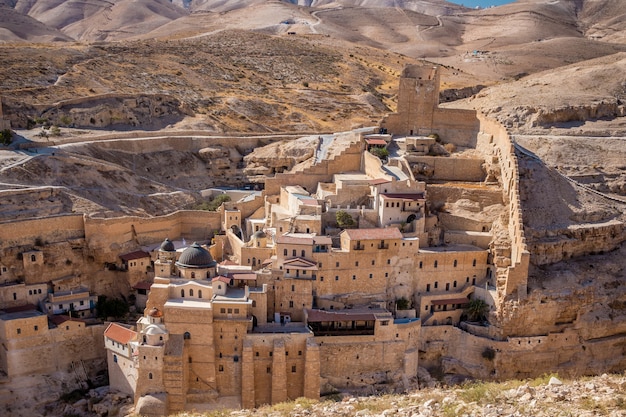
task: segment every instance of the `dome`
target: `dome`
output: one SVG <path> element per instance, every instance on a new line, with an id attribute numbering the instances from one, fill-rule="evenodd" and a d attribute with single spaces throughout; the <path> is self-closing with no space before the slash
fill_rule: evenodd
<path id="1" fill-rule="evenodd" d="M 183 251 L 181 255 L 176 264 L 183 267 L 200 268 L 207 268 L 212 267 L 216 265 L 216 263 L 209 252 L 198 244 L 195 242 Z"/>
<path id="2" fill-rule="evenodd" d="M 265 238 L 267 237 L 266 233 L 261 230 L 257 231 L 252 235 L 252 237 L 257 239 L 261 238 Z"/>
<path id="3" fill-rule="evenodd" d="M 153 324 L 146 327 L 144 333 L 148 335 L 159 335 L 166 334 L 167 332 L 159 327 L 159 326 Z"/>
<path id="4" fill-rule="evenodd" d="M 149 311 L 148 315 L 152 317 L 162 317 L 163 315 L 163 314 L 160 310 L 156 308 L 153 308 Z"/>
<path id="5" fill-rule="evenodd" d="M 173 252 L 175 251 L 175 247 L 173 243 L 168 239 L 170 238 L 166 238 L 162 243 L 160 247 L 161 252 L 162 251 Z"/>

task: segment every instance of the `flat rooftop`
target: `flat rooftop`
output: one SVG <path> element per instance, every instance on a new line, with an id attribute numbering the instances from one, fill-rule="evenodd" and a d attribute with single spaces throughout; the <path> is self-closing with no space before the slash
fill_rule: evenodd
<path id="1" fill-rule="evenodd" d="M 170 307 L 171 308 L 185 308 L 206 309 L 212 309 L 212 303 L 209 301 L 203 301 L 193 300 L 181 298 L 171 299 L 166 302 L 164 306 L 166 308 Z"/>

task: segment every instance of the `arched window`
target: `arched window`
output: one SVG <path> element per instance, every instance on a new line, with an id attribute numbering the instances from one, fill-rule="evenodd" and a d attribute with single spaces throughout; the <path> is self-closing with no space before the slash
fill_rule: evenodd
<path id="1" fill-rule="evenodd" d="M 457 267 L 457 260 L 455 259 L 453 263 L 453 266 L 456 267 Z"/>
<path id="2" fill-rule="evenodd" d="M 284 256 L 287 256 L 288 254 L 288 250 L 286 249 L 285 248 L 283 252 Z"/>
<path id="3" fill-rule="evenodd" d="M 184 298 L 185 297 L 184 290 L 185 289 L 181 289 L 181 297 Z"/>
<path id="4" fill-rule="evenodd" d="M 185 332 L 184 335 L 184 340 L 189 340 L 191 337 L 190 332 Z"/>
<path id="5" fill-rule="evenodd" d="M 148 377 L 151 381 L 153 379 L 153 375 L 154 374 L 150 373 L 149 372 Z"/>
<path id="6" fill-rule="evenodd" d="M 118 361 L 117 355 L 113 355 L 114 363 L 117 363 Z"/>
<path id="7" fill-rule="evenodd" d="M 476 259 L 474 259 L 472 265 L 474 268 L 476 265 Z"/>
<path id="8" fill-rule="evenodd" d="M 292 252 L 292 256 L 295 256 L 293 257 L 297 256 L 297 252 L 296 249 L 293 249 Z"/>
<path id="9" fill-rule="evenodd" d="M 301 252 L 301 256 L 304 257 L 305 257 L 305 252 L 306 254 L 305 250 L 302 250 Z"/>
<path id="10" fill-rule="evenodd" d="M 201 298 L 202 298 L 202 290 L 199 290 L 198 293 L 198 297 Z"/>
<path id="11" fill-rule="evenodd" d="M 36 257 L 33 253 L 33 255 L 31 255 L 31 262 L 35 262 L 36 261 Z"/>
<path id="12" fill-rule="evenodd" d="M 190 289 L 189 292 L 189 296 L 192 297 L 193 297 L 193 289 Z"/>
<path id="13" fill-rule="evenodd" d="M 221 290 L 222 289 L 221 285 L 218 285 L 218 289 Z"/>

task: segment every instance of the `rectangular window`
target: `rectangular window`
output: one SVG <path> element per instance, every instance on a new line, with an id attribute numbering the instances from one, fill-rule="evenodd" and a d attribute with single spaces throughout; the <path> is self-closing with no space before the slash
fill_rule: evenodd
<path id="1" fill-rule="evenodd" d="M 226 309 L 224 308 L 220 308 L 220 313 L 225 314 L 226 313 Z"/>
<path id="2" fill-rule="evenodd" d="M 355 267 L 358 267 L 359 266 L 359 262 L 357 260 L 355 263 Z"/>
<path id="3" fill-rule="evenodd" d="M 339 280 L 339 276 L 335 276 L 335 281 L 338 281 Z"/>
<path id="4" fill-rule="evenodd" d="M 292 373 L 296 373 L 296 365 L 292 365 L 291 371 Z"/>
<path id="5" fill-rule="evenodd" d="M 371 279 L 373 278 L 373 274 L 370 273 L 369 276 L 370 280 Z"/>
<path id="6" fill-rule="evenodd" d="M 336 262 L 336 267 L 339 267 L 340 265 L 340 263 L 338 262 Z"/>
<path id="7" fill-rule="evenodd" d="M 234 311 L 235 314 L 239 314 L 240 311 L 239 308 L 235 308 Z"/>
<path id="8" fill-rule="evenodd" d="M 294 307 L 294 305 L 293 301 L 289 301 L 289 307 L 292 308 Z"/>
<path id="9" fill-rule="evenodd" d="M 35 325 L 34 328 L 35 331 L 38 331 L 38 325 Z"/>
<path id="10" fill-rule="evenodd" d="M 372 260 L 371 263 L 373 265 L 375 265 L 375 260 Z"/>
<path id="11" fill-rule="evenodd" d="M 17 334 L 21 334 L 21 328 L 18 328 L 17 330 Z"/>
<path id="12" fill-rule="evenodd" d="M 228 314 L 232 314 L 232 308 L 228 308 L 227 311 Z"/>

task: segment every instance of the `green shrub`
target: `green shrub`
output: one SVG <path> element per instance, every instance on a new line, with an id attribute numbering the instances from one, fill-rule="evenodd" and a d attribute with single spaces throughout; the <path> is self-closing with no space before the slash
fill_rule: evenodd
<path id="1" fill-rule="evenodd" d="M 1 131 L 0 132 L 0 143 L 6 146 L 10 145 L 12 142 L 12 133 L 10 129 L 5 129 Z"/>

